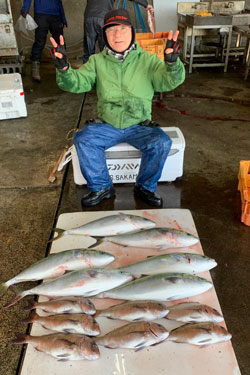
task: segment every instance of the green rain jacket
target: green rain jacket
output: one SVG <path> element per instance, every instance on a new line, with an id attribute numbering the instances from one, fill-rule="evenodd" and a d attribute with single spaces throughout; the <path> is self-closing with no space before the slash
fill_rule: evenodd
<path id="1" fill-rule="evenodd" d="M 129 53 L 124 62 L 120 61 L 113 56 L 107 55 L 105 47 L 103 51 L 90 57 L 89 61 L 78 69 L 73 69 L 70 67 L 65 71 L 61 71 L 57 70 L 57 84 L 63 90 L 75 93 L 82 93 L 87 92 L 96 87 L 98 99 L 98 116 L 105 122 L 112 125 L 117 128 L 124 129 L 128 127 L 142 122 L 146 120 L 151 120 L 152 100 L 155 91 L 159 92 L 170 91 L 174 89 L 184 81 L 185 77 L 185 69 L 179 57 L 176 63 L 169 65 L 159 58 L 156 54 L 152 54 L 145 51 L 135 42 L 137 48 Z"/>

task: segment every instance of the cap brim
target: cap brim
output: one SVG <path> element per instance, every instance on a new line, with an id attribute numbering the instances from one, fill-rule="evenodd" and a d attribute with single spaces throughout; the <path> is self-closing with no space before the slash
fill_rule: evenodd
<path id="1" fill-rule="evenodd" d="M 113 22 L 109 22 L 111 23 L 105 24 L 103 25 L 102 28 L 103 29 L 111 25 L 121 25 L 129 27 L 132 27 L 132 25 L 128 24 Z"/>

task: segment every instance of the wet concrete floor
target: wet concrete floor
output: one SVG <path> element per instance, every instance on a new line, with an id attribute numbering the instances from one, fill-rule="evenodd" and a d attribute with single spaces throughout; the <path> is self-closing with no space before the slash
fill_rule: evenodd
<path id="1" fill-rule="evenodd" d="M 250 257 L 250 227 L 243 225 L 240 221 L 241 210 L 240 195 L 237 189 L 239 164 L 240 160 L 250 160 L 250 79 L 243 81 L 240 68 L 231 65 L 226 75 L 220 69 L 200 70 L 188 75 L 184 84 L 171 93 L 164 94 L 161 104 L 155 102 L 153 106 L 153 119 L 163 126 L 178 126 L 184 134 L 186 145 L 184 160 L 184 171 L 182 180 L 174 183 L 160 183 L 158 189 L 164 200 L 164 208 L 185 208 L 191 211 L 200 237 L 204 253 L 216 259 L 218 265 L 211 273 L 228 329 L 232 334 L 232 342 L 242 375 L 250 375 L 250 363 L 249 359 L 250 345 L 249 335 L 250 331 L 249 313 L 250 299 L 249 279 Z M 49 250 L 48 241 L 56 219 L 61 213 L 81 211 L 81 198 L 87 191 L 86 187 L 77 187 L 73 181 L 72 166 L 57 174 L 57 180 L 51 185 L 47 179 L 49 167 L 53 166 L 66 143 L 70 144 L 65 137 L 69 130 L 82 125 L 86 119 L 96 116 L 96 97 L 94 93 L 87 94 L 82 114 L 80 112 L 84 96 L 62 92 L 55 84 L 55 73 L 52 64 L 42 64 L 42 84 L 32 83 L 28 73 L 23 79 L 28 112 L 28 117 L 23 119 L 5 120 L 0 122 L 0 244 L 1 251 L 0 280 L 8 280 L 36 261 L 44 257 Z M 25 332 L 27 327 L 20 322 L 29 315 L 22 308 L 28 304 L 25 299 L 7 310 L 1 308 L 15 296 L 10 289 L 0 300 L 0 375 L 11 375 L 18 374 L 23 356 L 22 346 L 17 346 L 10 344 L 16 332 Z M 133 196 L 133 184 L 116 184 L 116 199 L 107 200 L 95 207 L 83 209 L 89 211 L 122 210 L 151 208 Z M 14 289 L 29 288 L 35 284 L 30 282 L 19 286 Z"/>

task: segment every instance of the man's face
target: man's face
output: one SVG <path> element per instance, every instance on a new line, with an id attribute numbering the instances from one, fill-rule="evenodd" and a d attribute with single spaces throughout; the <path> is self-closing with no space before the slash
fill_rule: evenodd
<path id="1" fill-rule="evenodd" d="M 105 30 L 108 42 L 110 46 L 114 51 L 119 53 L 123 52 L 128 49 L 131 43 L 132 39 L 132 28 L 129 26 L 121 25 L 117 25 L 115 26 L 111 26 L 109 27 Z"/>

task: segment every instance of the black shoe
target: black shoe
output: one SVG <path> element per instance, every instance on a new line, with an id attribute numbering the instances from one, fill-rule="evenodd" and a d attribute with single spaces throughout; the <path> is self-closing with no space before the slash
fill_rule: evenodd
<path id="1" fill-rule="evenodd" d="M 113 186 L 112 186 L 108 188 L 100 191 L 94 192 L 93 191 L 89 193 L 82 198 L 81 203 L 84 206 L 93 206 L 99 204 L 103 199 L 107 199 L 113 197 L 115 194 L 115 190 Z"/>
<path id="2" fill-rule="evenodd" d="M 162 198 L 157 193 L 153 193 L 145 189 L 138 185 L 135 185 L 134 190 L 134 195 L 140 198 L 148 204 L 152 206 L 161 206 L 163 203 Z"/>

